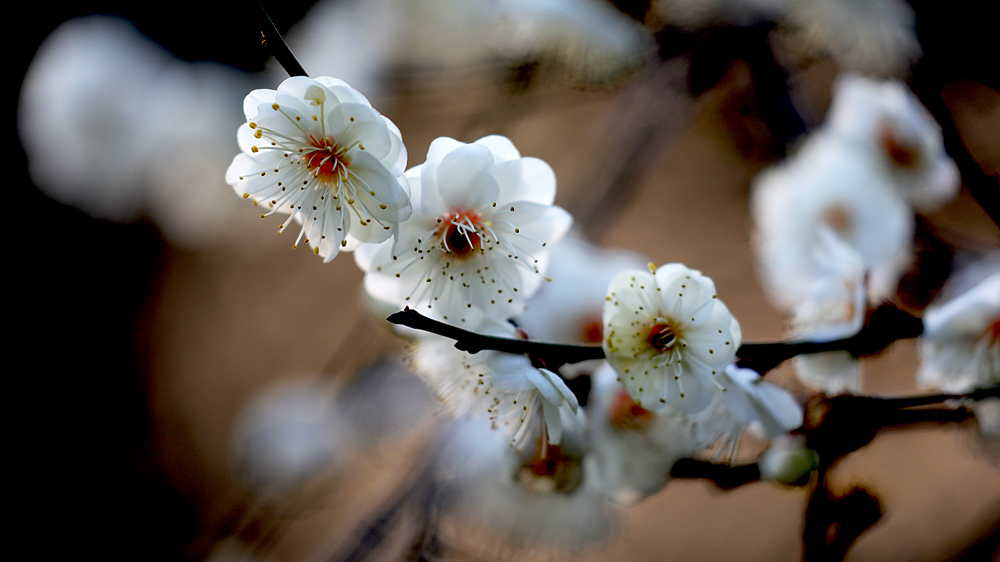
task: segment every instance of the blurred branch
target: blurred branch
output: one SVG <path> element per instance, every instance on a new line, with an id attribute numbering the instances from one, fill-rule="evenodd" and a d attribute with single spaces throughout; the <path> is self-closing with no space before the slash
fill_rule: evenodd
<path id="1" fill-rule="evenodd" d="M 752 369 L 762 374 L 771 370 L 786 360 L 801 354 L 810 354 L 831 351 L 847 351 L 856 357 L 873 355 L 883 350 L 897 340 L 917 337 L 923 333 L 922 320 L 889 304 L 885 304 L 872 311 L 865 325 L 856 335 L 844 339 L 827 342 L 807 342 L 745 343 L 737 350 L 738 366 Z"/>
<path id="2" fill-rule="evenodd" d="M 689 458 L 677 460 L 669 473 L 673 478 L 696 479 L 709 480 L 722 490 L 728 490 L 760 480 L 760 467 L 755 463 L 743 465 L 731 465 L 724 463 L 717 463 Z"/>
<path id="3" fill-rule="evenodd" d="M 808 562 L 829 562 L 843 560 L 850 546 L 867 530 L 877 523 L 883 514 L 878 497 L 863 487 L 854 488 L 842 496 L 836 496 L 829 490 L 825 477 L 821 477 L 811 495 L 806 508 L 803 536 L 803 561 Z"/>

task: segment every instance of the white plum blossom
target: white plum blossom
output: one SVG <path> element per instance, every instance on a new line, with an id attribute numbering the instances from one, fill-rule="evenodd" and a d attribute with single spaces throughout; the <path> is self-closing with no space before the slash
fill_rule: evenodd
<path id="1" fill-rule="evenodd" d="M 912 210 L 886 174 L 875 166 L 871 160 L 857 157 L 857 152 L 820 134 L 811 138 L 794 157 L 759 174 L 754 180 L 751 205 L 756 232 L 757 258 L 764 287 L 776 304 L 787 309 L 794 309 L 814 291 L 816 283 L 830 275 L 828 244 L 824 240 L 831 233 L 860 257 L 868 282 L 869 298 L 881 299 L 894 293 L 900 275 L 909 261 L 914 222 Z"/>
<path id="2" fill-rule="evenodd" d="M 458 525 L 469 552 L 482 553 L 477 559 L 493 556 L 501 549 L 505 553 L 543 550 L 550 555 L 553 548 L 575 548 L 608 539 L 613 530 L 613 512 L 595 482 L 595 473 L 586 467 L 586 444 L 582 434 L 567 435 L 566 443 L 557 446 L 539 441 L 520 451 L 510 448 L 504 436 L 471 418 L 454 423 L 435 459 L 438 493 L 436 508 L 441 517 Z"/>
<path id="3" fill-rule="evenodd" d="M 791 339 L 818 342 L 828 342 L 856 335 L 863 326 L 868 305 L 864 267 L 859 254 L 833 233 L 832 229 L 822 227 L 819 232 L 819 243 L 814 253 L 818 265 L 824 273 L 814 280 L 804 298 L 793 307 Z M 830 394 L 857 391 L 860 385 L 860 364 L 848 351 L 839 350 L 795 356 L 792 361 L 797 376 L 808 385 L 819 388 Z"/>
<path id="4" fill-rule="evenodd" d="M 277 90 L 255 90 L 243 101 L 247 122 L 238 129 L 237 137 L 242 153 L 235 157 L 226 174 L 226 179 L 238 194 L 264 207 L 267 211 L 262 217 L 275 213 L 291 214 L 302 226 L 294 246 L 304 238 L 318 255 L 330 262 L 342 248 L 350 250 L 361 244 L 381 242 L 395 236 L 399 223 L 409 218 L 411 210 L 405 182 L 402 177 L 406 161 L 406 152 L 399 131 L 394 124 L 375 110 L 364 96 L 339 79 L 327 77 L 316 78 L 292 77 L 281 83 Z M 287 218 L 279 227 L 279 234 L 288 224 Z"/>
<path id="5" fill-rule="evenodd" d="M 471 355 L 454 348 L 452 340 L 436 336 L 426 336 L 415 342 L 412 349 L 411 360 L 414 371 L 424 379 L 440 399 L 446 411 L 455 416 L 487 417 L 492 427 L 500 429 L 509 436 L 512 444 L 518 448 L 544 428 L 549 443 L 560 444 L 565 420 L 574 420 L 580 412 L 578 400 L 560 377 L 551 371 L 534 366 L 527 356 L 496 351 L 484 351 Z M 510 338 L 518 338 L 518 330 L 508 323 L 485 319 L 474 331 L 481 334 Z"/>
<path id="6" fill-rule="evenodd" d="M 609 287 L 603 315 L 605 338 L 603 344 L 606 356 L 630 396 L 644 409 L 656 410 L 668 405 L 685 412 L 697 412 L 708 405 L 717 386 L 714 377 L 733 361 L 741 340 L 740 326 L 716 294 L 713 280 L 681 264 L 674 263 L 655 268 L 654 272 L 628 271 L 618 274 Z"/>
<path id="7" fill-rule="evenodd" d="M 40 47 L 25 77 L 18 108 L 18 129 L 28 157 L 32 178 L 43 191 L 60 202 L 73 205 L 96 217 L 122 221 L 136 219 L 144 209 L 143 177 L 148 163 L 154 159 L 160 146 L 154 133 L 161 112 L 149 112 L 147 102 L 162 84 L 158 76 L 174 62 L 171 56 L 123 19 L 103 16 L 90 16 L 69 21 L 57 28 Z"/>
<path id="8" fill-rule="evenodd" d="M 740 425 L 727 408 L 721 391 L 714 392 L 710 404 L 699 412 L 688 414 L 667 406 L 654 411 L 639 407 L 616 380 L 617 374 L 606 362 L 593 373 L 593 387 L 588 405 L 588 419 L 592 425 L 592 449 L 585 459 L 585 468 L 591 472 L 598 488 L 613 502 L 624 505 L 632 505 L 650 496 L 663 488 L 670 478 L 670 471 L 676 461 L 706 450 L 721 439 L 729 440 L 739 433 Z"/>
<path id="9" fill-rule="evenodd" d="M 872 158 L 916 209 L 920 211 L 931 211 L 953 198 L 958 192 L 960 179 L 957 166 L 944 150 L 941 128 L 915 96 L 903 83 L 894 80 L 877 81 L 853 74 L 847 74 L 838 78 L 834 87 L 833 100 L 823 128 L 825 133 L 858 150 L 858 158 Z"/>
<path id="10" fill-rule="evenodd" d="M 719 383 L 723 385 L 722 396 L 727 408 L 736 419 L 767 438 L 772 439 L 784 435 L 802 425 L 803 419 L 803 409 L 796 399 L 781 387 L 762 381 L 760 375 L 755 371 L 730 365 L 719 377 Z"/>
<path id="11" fill-rule="evenodd" d="M 448 138 L 437 138 L 430 146 L 426 162 L 407 171 L 414 211 L 412 217 L 400 226 L 398 243 L 386 242 L 361 249 L 355 256 L 357 264 L 365 271 L 366 290 L 384 301 L 429 311 L 433 315 L 454 323 L 476 324 L 482 317 L 505 319 L 524 311 L 524 300 L 538 289 L 548 262 L 548 247 L 568 232 L 572 219 L 562 208 L 553 206 L 556 186 L 554 171 L 542 159 L 522 157 L 508 138 L 493 135 L 468 144 Z"/>
<path id="12" fill-rule="evenodd" d="M 924 332 L 920 339 L 920 350 L 922 362 L 918 375 L 920 384 L 939 388 L 947 392 L 968 392 L 974 388 L 1000 384 L 1000 272 L 994 272 L 966 291 L 941 304 L 935 303 L 927 309 L 923 317 Z"/>

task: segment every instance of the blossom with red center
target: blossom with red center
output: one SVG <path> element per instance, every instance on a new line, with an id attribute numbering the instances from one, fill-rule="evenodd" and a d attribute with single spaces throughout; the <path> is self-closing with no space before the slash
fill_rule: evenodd
<path id="1" fill-rule="evenodd" d="M 903 83 L 896 81 L 881 82 L 849 74 L 838 79 L 834 89 L 834 98 L 822 131 L 826 136 L 855 152 L 855 158 L 870 160 L 917 210 L 924 212 L 933 210 L 951 199 L 957 194 L 960 183 L 958 168 L 945 151 L 940 127 L 911 91 Z"/>
<path id="2" fill-rule="evenodd" d="M 508 138 L 490 135 L 468 145 L 449 138 L 439 138 L 430 145 L 426 162 L 407 171 L 414 211 L 412 218 L 400 226 L 398 241 L 362 248 L 355 255 L 358 265 L 366 272 L 365 287 L 371 296 L 385 302 L 418 308 L 447 321 L 474 325 L 484 318 L 507 319 L 524 310 L 524 301 L 540 287 L 549 259 L 549 247 L 568 231 L 572 219 L 566 211 L 554 205 L 556 178 L 550 166 L 538 158 L 522 157 Z"/>
<path id="3" fill-rule="evenodd" d="M 604 309 L 605 354 L 625 388 L 638 405 L 647 410 L 659 410 L 669 405 L 683 412 L 696 412 L 705 408 L 719 384 L 713 379 L 733 361 L 741 340 L 739 325 L 716 295 L 713 282 L 699 272 L 680 264 L 667 264 L 652 272 L 626 271 L 619 274 L 610 285 Z"/>
<path id="4" fill-rule="evenodd" d="M 266 208 L 262 218 L 275 213 L 289 214 L 302 226 L 293 248 L 304 240 L 328 262 L 342 249 L 352 250 L 362 243 L 380 243 L 397 234 L 399 223 L 410 217 L 411 209 L 406 183 L 402 176 L 406 160 L 406 152 L 399 131 L 393 123 L 373 109 L 366 98 L 341 80 L 327 77 L 316 78 L 294 77 L 284 81 L 276 90 L 256 90 L 245 99 L 244 108 L 248 121 L 237 132 L 241 153 L 235 157 L 225 177 L 238 194 Z M 287 218 L 278 228 L 280 234 L 288 224 Z"/>

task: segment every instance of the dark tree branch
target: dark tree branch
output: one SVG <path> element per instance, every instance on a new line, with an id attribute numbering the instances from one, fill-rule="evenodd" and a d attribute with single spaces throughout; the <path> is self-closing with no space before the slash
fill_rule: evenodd
<path id="1" fill-rule="evenodd" d="M 763 374 L 778 366 L 782 362 L 798 355 L 834 351 L 847 351 L 856 357 L 873 355 L 883 350 L 897 340 L 917 337 L 923 333 L 922 320 L 889 304 L 885 304 L 872 311 L 864 327 L 854 336 L 829 342 L 809 342 L 744 343 L 737 351 L 737 366 L 749 368 Z"/>
<path id="2" fill-rule="evenodd" d="M 755 463 L 743 465 L 731 465 L 723 463 L 716 463 L 689 458 L 677 460 L 671 470 L 670 475 L 675 478 L 696 479 L 703 479 L 711 481 L 719 488 L 723 490 L 728 490 L 761 480 L 759 466 Z"/>
<path id="3" fill-rule="evenodd" d="M 867 530 L 877 523 L 882 516 L 882 509 L 878 497 L 866 489 L 858 487 L 839 497 L 833 495 L 827 486 L 825 477 L 821 476 L 806 506 L 805 523 L 803 531 L 803 561 L 808 562 L 831 562 L 843 560 L 850 546 Z"/>
<path id="4" fill-rule="evenodd" d="M 524 354 L 541 363 L 545 368 L 555 371 L 564 364 L 594 359 L 604 359 L 603 347 L 548 343 L 483 335 L 456 327 L 427 317 L 408 307 L 403 310 L 392 314 L 386 318 L 389 322 L 432 333 L 455 340 L 455 348 L 473 354 L 485 350 L 493 350 L 516 354 Z"/>
<path id="5" fill-rule="evenodd" d="M 308 77 L 308 74 L 295 57 L 281 35 L 263 4 L 263 0 L 257 0 L 263 15 L 261 36 L 263 45 L 289 75 L 293 77 L 298 76 L 303 76 Z"/>
<path id="6" fill-rule="evenodd" d="M 845 350 L 857 356 L 871 355 L 882 350 L 896 340 L 920 336 L 923 329 L 921 320 L 890 305 L 883 305 L 872 312 L 865 327 L 854 337 L 830 342 L 788 342 L 743 344 L 736 352 L 738 366 L 751 368 L 761 373 L 765 373 L 784 361 L 797 355 L 828 351 Z M 408 308 L 391 315 L 386 319 L 392 323 L 454 339 L 456 348 L 471 353 L 477 353 L 484 350 L 493 350 L 527 355 L 549 369 L 554 371 L 564 364 L 606 358 L 601 346 L 547 343 L 482 335 L 425 317 L 415 310 Z"/>

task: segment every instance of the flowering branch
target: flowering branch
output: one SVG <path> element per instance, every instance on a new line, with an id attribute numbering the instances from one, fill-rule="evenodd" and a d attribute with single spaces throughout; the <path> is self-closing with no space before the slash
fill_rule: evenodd
<path id="1" fill-rule="evenodd" d="M 846 350 L 856 356 L 872 355 L 879 352 L 895 341 L 919 336 L 924 331 L 921 320 L 891 305 L 886 304 L 874 310 L 871 314 L 865 327 L 857 334 L 849 338 L 827 342 L 783 342 L 743 344 L 736 352 L 738 366 L 753 369 L 762 374 L 774 368 L 784 361 L 798 355 L 841 350 Z M 471 353 L 488 350 L 527 355 L 551 370 L 556 370 L 564 364 L 606 358 L 601 346 L 548 343 L 482 335 L 425 317 L 409 307 L 386 318 L 392 323 L 454 339 L 456 348 Z"/>
<path id="2" fill-rule="evenodd" d="M 290 76 L 303 76 L 308 77 L 308 74 L 295 57 L 281 35 L 263 4 L 262 0 L 257 0 L 266 22 L 265 28 L 267 31 L 261 30 L 262 44 Z"/>

